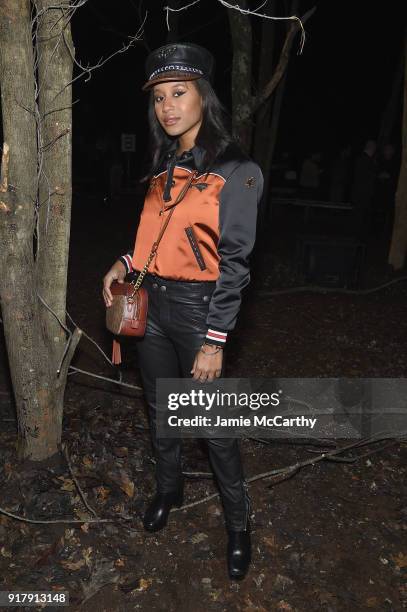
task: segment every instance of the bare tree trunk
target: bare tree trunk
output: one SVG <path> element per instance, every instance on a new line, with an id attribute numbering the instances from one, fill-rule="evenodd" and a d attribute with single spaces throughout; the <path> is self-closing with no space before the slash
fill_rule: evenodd
<path id="1" fill-rule="evenodd" d="M 20 450 L 24 454 L 33 441 L 45 433 L 37 423 L 38 415 L 42 413 L 43 399 L 40 392 L 47 393 L 43 383 L 49 378 L 48 363 L 43 358 L 43 344 L 38 313 L 38 305 L 33 278 L 33 235 L 36 189 L 37 156 L 36 143 L 34 72 L 29 0 L 4 0 L 0 6 L 0 31 L 1 37 L 0 70 L 4 139 L 4 148 L 2 168 L 2 203 L 0 221 L 0 235 L 2 243 L 0 285 L 4 329 L 10 367 L 17 408 Z"/>
<path id="2" fill-rule="evenodd" d="M 407 248 L 407 34 L 405 40 L 404 82 L 404 97 L 403 110 L 402 133 L 402 157 L 398 185 L 396 195 L 395 218 L 388 262 L 396 270 L 402 269 L 405 263 Z"/>
<path id="3" fill-rule="evenodd" d="M 259 74 L 257 91 L 262 91 L 272 76 L 276 26 L 274 21 L 264 19 L 262 22 L 261 33 L 261 45 L 259 63 Z M 268 145 L 271 116 L 271 110 L 273 101 L 270 97 L 263 106 L 256 112 L 255 122 L 253 152 L 253 156 L 256 161 L 261 162 L 265 159 Z"/>
<path id="4" fill-rule="evenodd" d="M 272 113 L 267 152 L 264 162 L 263 167 L 265 175 L 264 191 L 268 198 L 269 205 L 266 214 L 270 215 L 272 206 L 269 192 L 270 190 L 271 170 L 277 139 L 282 104 L 284 97 L 285 89 L 287 78 L 287 73 L 288 61 L 286 67 L 276 90 Z M 289 13 L 291 15 L 298 15 L 300 0 L 292 0 L 291 7 Z"/>
<path id="5" fill-rule="evenodd" d="M 63 323 L 65 323 L 66 293 L 72 194 L 71 157 L 72 100 L 71 87 L 65 87 L 72 80 L 72 58 L 74 51 L 69 27 L 64 30 L 63 9 L 50 7 L 56 6 L 55 0 L 37 0 L 36 5 L 40 15 L 37 40 L 39 94 L 38 99 L 40 143 L 39 159 L 42 170 L 39 185 L 39 201 L 41 205 L 39 211 L 37 231 L 37 244 L 35 270 L 38 292 Z M 44 338 L 51 353 L 54 363 L 58 364 L 65 341 L 66 334 L 54 315 L 45 308 L 41 309 Z"/>
<path id="6" fill-rule="evenodd" d="M 57 452 L 61 437 L 63 397 L 69 363 L 80 335 L 74 333 L 60 376 L 57 369 L 64 351 L 65 337 L 55 319 L 50 319 L 38 297 L 38 292 L 63 321 L 65 308 L 66 266 L 70 200 L 70 138 L 65 145 L 59 140 L 53 145 L 54 140 L 70 121 L 70 111 L 46 114 L 54 108 L 64 106 L 68 98 L 56 98 L 54 107 L 49 105 L 51 95 L 55 96 L 66 82 L 67 69 L 56 69 L 61 81 L 52 83 L 55 65 L 66 62 L 73 66 L 65 47 L 65 42 L 60 36 L 57 48 L 54 39 L 52 62 L 44 62 L 47 42 L 43 41 L 38 60 L 38 83 L 36 83 L 32 38 L 31 5 L 29 0 L 2 0 L 0 7 L 0 83 L 1 89 L 4 139 L 2 173 L 0 191 L 0 239 L 2 246 L 0 261 L 0 293 L 5 336 L 18 418 L 18 453 L 20 457 L 41 460 Z M 39 14 L 40 31 L 44 34 L 53 25 L 53 35 L 64 30 L 69 41 L 69 25 L 61 18 L 61 9 L 52 13 Z M 47 191 L 41 182 L 40 192 L 44 198 L 38 200 L 38 184 L 37 171 L 48 179 L 51 191 L 60 191 L 60 195 L 51 198 L 48 206 Z M 41 153 L 53 148 L 56 154 L 42 157 Z M 40 109 L 36 103 L 36 87 L 40 95 Z M 38 8 L 44 8 L 52 3 L 44 0 Z M 34 231 L 37 224 L 37 239 L 34 241 Z M 35 245 L 38 251 L 36 261 L 34 254 Z M 37 148 L 37 126 L 40 137 Z M 48 230 L 45 229 L 48 209 Z M 51 259 L 45 262 L 45 255 Z"/>
<path id="7" fill-rule="evenodd" d="M 300 29 L 298 22 L 294 22 L 289 28 L 283 47 L 280 54 L 279 60 L 272 77 L 260 93 L 258 93 L 253 101 L 250 113 L 255 113 L 271 96 L 278 85 L 285 72 L 290 56 L 291 48 L 296 34 Z M 309 19 L 314 13 L 317 7 L 313 7 L 304 14 L 301 19 L 303 26 Z"/>
<path id="8" fill-rule="evenodd" d="M 401 49 L 398 63 L 394 74 L 391 92 L 385 109 L 382 116 L 379 134 L 377 144 L 378 149 L 380 152 L 385 144 L 390 144 L 400 106 L 400 98 L 403 85 L 404 65 L 404 43 Z"/>
<path id="9" fill-rule="evenodd" d="M 252 109 L 252 95 L 251 91 L 252 73 L 252 32 L 250 18 L 233 9 L 228 11 L 233 50 L 232 81 L 232 106 L 233 132 L 242 147 L 245 151 L 249 152 L 251 147 L 253 125 L 251 117 Z M 240 8 L 246 9 L 247 5 L 246 0 L 241 0 L 239 4 Z"/>

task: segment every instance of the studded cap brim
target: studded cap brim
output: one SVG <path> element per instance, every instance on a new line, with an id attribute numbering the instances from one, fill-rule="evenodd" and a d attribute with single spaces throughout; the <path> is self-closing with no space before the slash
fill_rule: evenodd
<path id="1" fill-rule="evenodd" d="M 164 73 L 156 75 L 156 76 L 150 79 L 143 85 L 142 90 L 146 91 L 150 89 L 158 83 L 174 81 L 185 81 L 196 80 L 203 77 L 205 75 L 184 71 L 168 71 Z"/>

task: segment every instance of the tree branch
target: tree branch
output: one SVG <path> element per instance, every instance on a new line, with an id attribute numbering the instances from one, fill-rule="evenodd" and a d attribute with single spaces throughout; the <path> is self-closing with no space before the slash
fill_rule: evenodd
<path id="1" fill-rule="evenodd" d="M 258 110 L 271 95 L 279 83 L 287 67 L 290 55 L 291 48 L 296 34 L 300 28 L 300 23 L 305 24 L 314 13 L 317 7 L 313 7 L 302 17 L 299 23 L 297 22 L 290 25 L 281 53 L 278 64 L 272 78 L 270 80 L 266 85 L 261 93 L 256 96 L 252 108 L 251 114 L 255 114 Z"/>
<path id="2" fill-rule="evenodd" d="M 143 29 L 149 13 L 146 11 L 144 19 L 139 29 L 134 36 L 130 37 L 130 40 L 128 44 L 124 44 L 123 47 L 115 51 L 105 58 L 102 57 L 94 66 L 84 66 L 76 59 L 68 44 L 67 48 L 71 56 L 72 61 L 82 72 L 74 78 L 68 83 L 56 94 L 52 100 L 52 103 L 68 87 L 72 85 L 75 81 L 87 74 L 88 75 L 84 82 L 90 81 L 91 73 L 96 69 L 101 67 L 111 59 L 117 55 L 125 52 L 137 42 L 140 42 L 141 38 L 144 34 Z M 62 33 L 63 38 L 65 42 L 65 35 Z"/>
<path id="3" fill-rule="evenodd" d="M 95 519 L 67 519 L 45 520 L 41 520 L 29 519 L 25 517 L 20 516 L 10 512 L 0 507 L 0 513 L 20 521 L 25 522 L 37 524 L 64 524 L 105 523 L 112 523 L 121 520 L 134 520 L 134 517 L 127 517 L 123 515 L 119 515 L 118 519 L 105 519 L 101 518 Z"/>
<path id="4" fill-rule="evenodd" d="M 140 391 L 144 390 L 140 386 L 134 385 L 128 383 L 124 383 L 118 380 L 113 379 L 92 373 L 72 366 L 69 367 L 73 374 L 77 373 L 84 374 L 88 376 L 109 382 L 122 386 Z"/>
<path id="5" fill-rule="evenodd" d="M 87 501 L 86 497 L 80 486 L 78 481 L 73 471 L 70 460 L 68 448 L 67 444 L 63 443 L 62 446 L 63 453 L 68 466 L 69 471 L 74 482 L 77 488 L 79 494 L 84 504 L 87 509 L 95 518 L 99 518 L 95 510 L 91 507 Z"/>
<path id="6" fill-rule="evenodd" d="M 67 128 L 64 130 L 56 136 L 55 135 L 54 139 L 47 143 L 41 146 L 39 149 L 42 152 L 44 152 L 51 148 L 59 139 L 66 135 L 70 133 L 70 130 L 71 129 Z"/>
<path id="7" fill-rule="evenodd" d="M 272 297 L 276 295 L 280 295 L 303 292 L 332 293 L 338 293 L 354 295 L 366 295 L 380 290 L 396 283 L 407 280 L 407 276 L 402 276 L 372 288 L 356 290 L 340 288 L 316 286 L 308 285 L 310 286 L 305 286 L 293 287 L 268 291 L 269 290 L 262 290 L 258 291 L 258 295 L 265 297 Z"/>
<path id="8" fill-rule="evenodd" d="M 68 335 L 71 337 L 72 333 L 69 329 L 61 320 L 56 313 L 46 302 L 37 291 L 37 295 L 39 299 L 45 307 L 55 318 Z"/>
<path id="9" fill-rule="evenodd" d="M 96 341 L 91 337 L 82 329 L 82 335 L 92 343 L 99 351 L 103 356 L 108 363 L 112 366 L 114 365 L 111 360 L 106 354 Z M 78 327 L 78 326 L 75 322 L 67 310 L 66 313 L 72 324 L 76 327 Z"/>
<path id="10" fill-rule="evenodd" d="M 273 486 L 284 480 L 290 478 L 303 467 L 325 460 L 332 461 L 332 458 L 352 448 L 357 448 L 381 441 L 386 440 L 391 440 L 391 443 L 374 450 L 369 454 L 375 453 L 404 440 L 407 436 L 407 431 L 403 432 L 390 432 L 386 434 L 379 434 L 370 438 L 363 439 L 334 450 L 320 454 L 312 459 L 307 460 L 300 462 L 281 468 L 258 474 L 246 479 L 248 484 L 259 480 L 275 476 L 281 476 L 280 480 L 276 480 L 269 486 Z M 173 508 L 170 512 L 178 512 L 199 505 L 219 496 L 218 491 L 205 497 L 177 508 Z M 356 460 L 362 458 L 365 454 L 355 459 Z"/>
<path id="11" fill-rule="evenodd" d="M 58 377 L 64 381 L 68 373 L 68 370 L 77 346 L 82 336 L 82 332 L 79 328 L 75 328 L 74 332 L 70 337 L 66 345 L 66 347 L 59 366 L 57 372 Z"/>

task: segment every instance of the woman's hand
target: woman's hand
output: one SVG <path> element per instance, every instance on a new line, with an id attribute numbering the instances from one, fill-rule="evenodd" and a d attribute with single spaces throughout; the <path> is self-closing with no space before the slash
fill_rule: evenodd
<path id="1" fill-rule="evenodd" d="M 202 382 L 212 382 L 215 378 L 219 378 L 221 375 L 223 356 L 223 352 L 222 348 L 211 344 L 204 344 L 202 349 L 197 352 L 191 372 L 193 375 L 193 379 Z"/>
<path id="2" fill-rule="evenodd" d="M 127 271 L 123 263 L 118 259 L 108 272 L 103 279 L 103 296 L 105 303 L 106 307 L 110 307 L 112 305 L 113 297 L 111 292 L 110 287 L 113 281 L 117 280 L 119 283 L 123 283 L 126 275 Z"/>

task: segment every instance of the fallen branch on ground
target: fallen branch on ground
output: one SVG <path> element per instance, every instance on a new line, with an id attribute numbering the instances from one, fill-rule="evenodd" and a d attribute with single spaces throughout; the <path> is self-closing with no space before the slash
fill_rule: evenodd
<path id="1" fill-rule="evenodd" d="M 6 510 L 0 507 L 0 514 L 2 514 L 20 521 L 25 522 L 37 524 L 75 524 L 105 523 L 109 523 L 116 522 L 120 520 L 134 520 L 134 517 L 127 517 L 121 514 L 118 518 L 110 519 L 105 519 L 101 518 L 95 519 L 65 519 L 45 520 L 41 520 L 31 519 L 17 515 Z"/>
<path id="2" fill-rule="evenodd" d="M 339 288 L 316 286 L 301 286 L 283 289 L 269 290 L 260 290 L 255 293 L 262 297 L 272 297 L 276 295 L 281 295 L 293 293 L 306 292 L 329 293 L 341 293 L 355 295 L 366 295 L 380 290 L 391 285 L 404 280 L 407 280 L 407 276 L 402 276 L 372 288 L 357 290 Z"/>
<path id="3" fill-rule="evenodd" d="M 284 476 L 271 484 L 270 487 L 274 486 L 280 482 L 292 477 L 296 473 L 303 467 L 325 460 L 330 461 L 332 457 L 351 449 L 357 448 L 381 441 L 386 440 L 391 440 L 392 442 L 384 447 L 381 447 L 370 452 L 369 454 L 373 454 L 407 439 L 407 432 L 403 432 L 399 434 L 395 432 L 390 432 L 387 434 L 374 436 L 349 444 L 338 449 L 323 453 L 311 459 L 296 463 L 292 465 L 262 473 L 253 476 L 245 479 L 248 484 L 267 478 L 279 476 Z M 173 508 L 170 512 L 178 512 L 193 507 L 211 500 L 219 496 L 219 493 L 214 493 L 189 504 L 187 504 L 179 508 Z M 355 461 L 363 456 L 359 457 L 355 457 Z"/>
<path id="4" fill-rule="evenodd" d="M 90 513 L 94 515 L 95 518 L 99 518 L 96 512 L 88 503 L 85 495 L 81 488 L 77 479 L 73 471 L 70 461 L 69 453 L 68 449 L 67 444 L 63 444 L 62 447 L 63 453 L 68 466 L 69 471 L 77 489 L 80 496 L 85 506 Z"/>
<path id="5" fill-rule="evenodd" d="M 324 460 L 331 461 L 332 458 L 348 450 L 365 446 L 374 443 L 390 439 L 391 443 L 373 450 L 368 453 L 370 455 L 381 451 L 400 442 L 407 441 L 407 431 L 399 433 L 394 432 L 382 433 L 344 446 L 338 449 L 323 453 L 311 459 L 296 463 L 292 465 L 262 473 L 253 476 L 245 479 L 248 484 L 264 479 L 279 476 L 283 477 L 268 485 L 271 487 L 286 479 L 290 478 L 294 475 L 303 467 L 317 463 Z M 116 518 L 108 519 L 99 518 L 91 519 L 69 519 L 39 520 L 29 519 L 12 513 L 0 507 L 0 513 L 14 519 L 30 523 L 41 524 L 61 524 L 108 523 L 117 522 L 123 520 L 134 520 L 134 516 L 131 517 L 119 514 Z M 179 508 L 172 508 L 170 512 L 179 512 L 199 505 L 219 496 L 218 491 L 195 501 L 184 505 Z M 351 459 L 355 461 L 368 455 L 365 454 Z"/>

